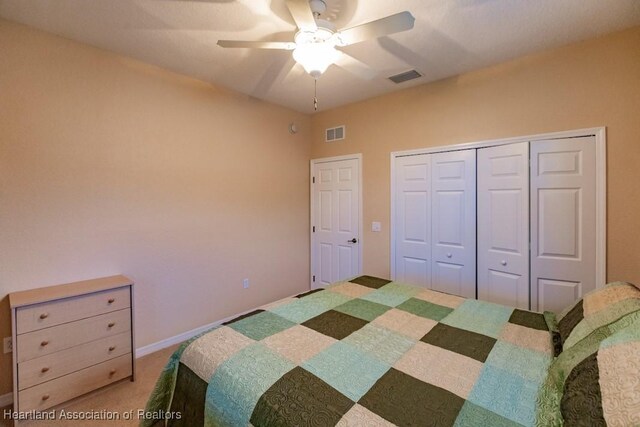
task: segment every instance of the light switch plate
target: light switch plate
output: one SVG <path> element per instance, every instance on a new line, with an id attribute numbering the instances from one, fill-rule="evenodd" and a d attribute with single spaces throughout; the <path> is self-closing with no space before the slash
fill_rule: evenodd
<path id="1" fill-rule="evenodd" d="M 379 222 L 372 222 L 371 229 L 372 232 L 380 232 L 381 230 L 381 223 Z"/>

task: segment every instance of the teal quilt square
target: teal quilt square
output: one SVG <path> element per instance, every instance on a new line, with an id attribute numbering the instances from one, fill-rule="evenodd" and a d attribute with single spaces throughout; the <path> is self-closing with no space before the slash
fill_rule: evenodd
<path id="1" fill-rule="evenodd" d="M 510 420 L 474 404 L 469 401 L 466 401 L 458 415 L 455 422 L 454 427 L 475 427 L 480 426 L 503 427 L 521 427 L 520 424 Z"/>
<path id="2" fill-rule="evenodd" d="M 392 365 L 402 357 L 409 349 L 415 345 L 416 341 L 385 328 L 370 323 L 342 340 L 344 342 L 360 350 L 365 353 L 370 354 L 387 364 Z"/>
<path id="3" fill-rule="evenodd" d="M 302 367 L 317 376 L 340 392 L 354 401 L 358 401 L 391 366 L 382 362 L 350 345 L 343 342 L 338 342 L 304 363 Z"/>
<path id="4" fill-rule="evenodd" d="M 524 348 L 502 341 L 497 341 L 487 359 L 486 363 L 510 372 L 515 375 L 518 375 L 536 384 L 542 384 L 546 376 L 551 359 L 551 357 L 546 354 Z"/>
<path id="5" fill-rule="evenodd" d="M 505 324 L 507 323 L 514 309 L 488 302 L 476 300 L 466 300 L 457 308 L 441 321 L 442 323 L 459 328 L 486 335 L 493 338 L 497 338 Z"/>
<path id="6" fill-rule="evenodd" d="M 327 311 L 328 309 L 309 299 L 313 295 L 298 299 L 290 303 L 270 309 L 269 311 L 298 324 L 302 323 Z"/>
<path id="7" fill-rule="evenodd" d="M 295 323 L 278 315 L 268 311 L 265 311 L 260 313 L 243 319 L 230 324 L 228 326 L 250 338 L 258 341 L 289 328 L 295 325 Z"/>
<path id="8" fill-rule="evenodd" d="M 411 298 L 396 307 L 397 308 L 416 315 L 438 321 L 441 320 L 454 310 L 448 307 L 443 306 L 415 298 Z"/>
<path id="9" fill-rule="evenodd" d="M 491 365 L 485 364 L 478 379 L 467 400 L 486 409 L 525 426 L 533 426 L 535 422 L 536 401 L 538 392 L 538 386 L 522 377 Z"/>
<path id="10" fill-rule="evenodd" d="M 372 321 L 373 320 L 390 309 L 390 307 L 373 302 L 361 299 L 353 299 L 334 308 L 334 310 L 368 321 Z"/>
<path id="11" fill-rule="evenodd" d="M 236 426 L 243 425 L 248 425 L 252 413 L 256 404 L 262 395 L 283 375 L 293 369 L 295 365 L 259 343 L 247 346 L 221 365 L 215 372 L 207 389 L 206 406 L 206 421 L 208 425 L 215 420 L 216 425 Z"/>

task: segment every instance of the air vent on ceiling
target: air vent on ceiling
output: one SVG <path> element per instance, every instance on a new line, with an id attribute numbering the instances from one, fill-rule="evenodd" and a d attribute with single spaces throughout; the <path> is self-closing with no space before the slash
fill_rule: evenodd
<path id="1" fill-rule="evenodd" d="M 389 81 L 390 80 L 397 84 L 407 81 L 422 77 L 422 76 L 418 71 L 414 70 L 410 70 L 410 71 L 405 72 L 389 77 Z"/>
<path id="2" fill-rule="evenodd" d="M 325 142 L 331 142 L 339 140 L 343 140 L 345 137 L 345 127 L 343 124 L 342 126 L 331 128 L 327 128 L 325 132 Z"/>

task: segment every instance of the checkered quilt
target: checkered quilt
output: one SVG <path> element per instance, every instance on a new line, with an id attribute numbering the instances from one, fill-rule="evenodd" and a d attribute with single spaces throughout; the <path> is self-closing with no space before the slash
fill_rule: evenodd
<path id="1" fill-rule="evenodd" d="M 362 277 L 282 300 L 235 319 L 184 344 L 172 357 L 160 378 L 147 406 L 147 411 L 166 412 L 169 425 L 244 426 L 392 426 L 530 426 L 536 423 L 536 400 L 553 355 L 550 333 L 543 315 L 476 300 L 470 300 L 368 276 Z M 142 425 L 153 425 L 148 419 Z"/>

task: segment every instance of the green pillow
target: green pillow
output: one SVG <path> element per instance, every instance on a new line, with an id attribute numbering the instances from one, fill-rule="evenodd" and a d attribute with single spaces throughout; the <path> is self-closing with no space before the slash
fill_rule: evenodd
<path id="1" fill-rule="evenodd" d="M 640 289 L 631 284 L 624 282 L 614 282 L 588 293 L 581 299 L 561 313 L 558 317 L 554 339 L 560 343 L 561 351 L 565 351 L 576 345 L 580 341 L 604 326 L 612 323 L 630 313 L 640 310 Z M 555 356 L 559 354 L 559 345 Z"/>
<path id="2" fill-rule="evenodd" d="M 636 426 L 640 425 L 640 348 L 640 311 L 635 311 L 599 328 L 572 345 L 569 350 L 565 350 L 552 362 L 546 379 L 539 393 L 536 425 L 541 426 L 595 426 L 599 425 Z"/>

